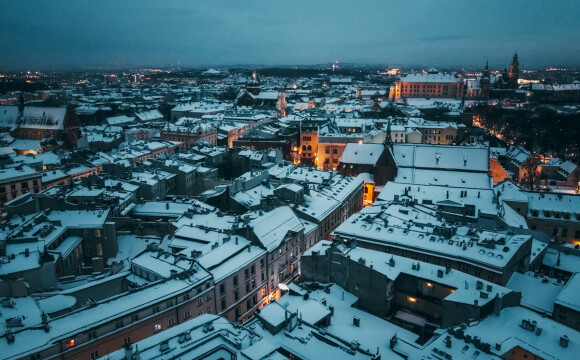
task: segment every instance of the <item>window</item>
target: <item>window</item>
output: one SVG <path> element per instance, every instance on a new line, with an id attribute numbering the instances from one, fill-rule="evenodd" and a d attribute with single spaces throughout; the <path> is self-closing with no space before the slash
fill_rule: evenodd
<path id="1" fill-rule="evenodd" d="M 238 291 L 235 291 L 234 294 L 234 300 L 237 301 L 238 301 L 239 297 L 239 295 Z"/>
<path id="2" fill-rule="evenodd" d="M 131 338 L 130 336 L 123 339 L 123 344 L 126 345 L 131 344 Z"/>
<path id="3" fill-rule="evenodd" d="M 552 234 L 554 235 L 552 236 L 557 236 L 558 234 L 558 228 L 553 228 Z"/>
<path id="4" fill-rule="evenodd" d="M 238 279 L 237 274 L 235 277 L 234 275 L 233 281 L 234 287 L 238 285 Z"/>
<path id="5" fill-rule="evenodd" d="M 212 293 L 211 292 L 207 294 L 206 297 L 206 301 L 207 301 L 211 300 L 212 296 Z"/>
<path id="6" fill-rule="evenodd" d="M 137 314 L 133 316 L 133 322 L 135 322 L 139 320 L 139 315 Z"/>
<path id="7" fill-rule="evenodd" d="M 225 294 L 225 286 L 224 284 L 220 284 L 220 294 L 223 295 Z"/>
<path id="8" fill-rule="evenodd" d="M 245 270 L 245 278 L 247 279 L 249 276 L 249 272 L 247 268 Z"/>
<path id="9" fill-rule="evenodd" d="M 158 313 L 160 311 L 159 306 L 155 306 L 153 309 L 153 314 Z"/>
<path id="10" fill-rule="evenodd" d="M 97 243 L 96 246 L 96 251 L 98 256 L 103 256 L 102 244 L 101 243 Z"/>
<path id="11" fill-rule="evenodd" d="M 175 319 L 175 317 L 172 317 L 168 319 L 168 327 L 174 326 L 176 322 Z"/>
<path id="12" fill-rule="evenodd" d="M 41 358 L 41 354 L 39 353 L 38 353 L 31 355 L 30 358 L 32 360 L 39 360 Z"/>
<path id="13" fill-rule="evenodd" d="M 568 230 L 567 228 L 563 228 L 561 234 L 562 237 L 567 237 L 568 235 Z"/>
<path id="14" fill-rule="evenodd" d="M 190 312 L 191 311 L 187 310 L 185 311 L 184 312 L 184 319 L 187 319 L 191 317 Z"/>
<path id="15" fill-rule="evenodd" d="M 255 273 L 255 265 L 251 265 L 251 275 L 254 275 Z"/>
<path id="16" fill-rule="evenodd" d="M 330 154 L 330 149 L 329 148 L 325 148 L 325 152 L 326 154 Z"/>
<path id="17" fill-rule="evenodd" d="M 265 287 L 261 289 L 261 296 L 264 297 L 266 296 L 266 287 Z"/>
<path id="18" fill-rule="evenodd" d="M 154 332 L 158 332 L 162 330 L 161 324 L 155 324 L 154 327 Z"/>
<path id="19" fill-rule="evenodd" d="M 203 303 L 203 299 L 200 297 L 197 302 L 198 306 L 202 305 Z"/>
<path id="20" fill-rule="evenodd" d="M 225 299 L 222 299 L 221 302 L 221 307 L 222 311 L 225 310 L 226 306 L 226 302 Z"/>
<path id="21" fill-rule="evenodd" d="M 96 333 L 94 330 L 92 333 L 91 331 L 88 335 L 90 341 L 91 340 L 96 339 L 97 335 L 96 337 Z"/>
<path id="22" fill-rule="evenodd" d="M 251 308 L 252 307 L 251 302 L 252 301 L 248 300 L 246 302 L 247 311 L 249 311 Z"/>
<path id="23" fill-rule="evenodd" d="M 189 300 L 190 298 L 190 294 L 188 293 L 183 296 L 183 301 Z"/>
<path id="24" fill-rule="evenodd" d="M 333 154 L 337 154 L 338 152 L 338 150 L 337 149 L 333 149 Z"/>
<path id="25" fill-rule="evenodd" d="M 90 359 L 93 360 L 97 359 L 99 356 L 99 352 L 100 351 L 96 350 L 90 353 Z"/>
<path id="26" fill-rule="evenodd" d="M 117 321 L 116 324 L 116 329 L 122 328 L 124 325 L 123 321 L 121 320 L 122 321 Z"/>

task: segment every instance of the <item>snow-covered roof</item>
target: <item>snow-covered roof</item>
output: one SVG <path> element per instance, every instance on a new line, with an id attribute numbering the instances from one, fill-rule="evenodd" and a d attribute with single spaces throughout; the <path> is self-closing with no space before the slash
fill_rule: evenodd
<path id="1" fill-rule="evenodd" d="M 410 167 L 430 169 L 455 170 L 462 171 L 485 172 L 489 172 L 489 153 L 487 148 L 483 148 L 466 146 L 449 146 L 437 145 L 415 144 L 393 144 L 393 153 L 398 167 Z"/>
<path id="2" fill-rule="evenodd" d="M 435 185 L 442 186 L 481 189 L 490 189 L 492 185 L 493 181 L 487 173 L 481 172 L 453 171 L 415 168 L 410 167 L 406 168 L 402 167 L 397 170 L 397 175 L 394 181 L 401 183 L 424 185 Z"/>
<path id="3" fill-rule="evenodd" d="M 257 217 L 249 223 L 256 237 L 260 242 L 269 252 L 277 248 L 282 242 L 289 232 L 296 233 L 304 230 L 304 227 L 298 218 L 288 206 L 283 206 L 274 209 Z"/>
<path id="4" fill-rule="evenodd" d="M 401 77 L 400 82 L 414 82 L 418 83 L 422 82 L 437 83 L 457 83 L 458 79 L 453 74 L 445 73 L 430 73 L 428 74 L 417 73 L 413 74 L 408 74 Z"/>
<path id="5" fill-rule="evenodd" d="M 516 291 L 520 291 L 522 295 L 521 305 L 535 311 L 552 315 L 555 300 L 563 289 L 563 285 L 554 279 L 538 276 L 531 272 L 524 274 L 517 272 L 513 274 L 506 287 Z"/>
<path id="6" fill-rule="evenodd" d="M 563 251 L 561 252 L 553 248 L 549 248 L 546 252 L 545 256 L 542 260 L 542 265 L 552 268 L 565 271 L 571 273 L 576 273 L 580 272 L 580 257 L 574 254 L 567 254 Z"/>
<path id="7" fill-rule="evenodd" d="M 363 208 L 359 213 L 353 215 L 334 230 L 333 234 L 348 239 L 353 239 L 383 245 L 398 247 L 416 252 L 430 254 L 460 261 L 468 261 L 475 262 L 491 271 L 500 272 L 522 248 L 531 247 L 533 238 L 529 235 L 508 235 L 504 233 L 489 231 L 478 232 L 466 227 L 458 227 L 452 236 L 438 235 L 435 229 L 442 226 L 435 213 L 429 214 L 427 209 L 418 209 L 401 205 L 393 204 L 386 207 L 375 203 L 375 206 Z"/>
<path id="8" fill-rule="evenodd" d="M 177 294 L 182 294 L 195 288 L 204 281 L 208 280 L 210 275 L 197 265 L 195 270 L 182 279 L 172 279 L 156 283 L 134 292 L 130 292 L 101 301 L 94 307 L 83 308 L 68 314 L 49 320 L 49 332 L 45 332 L 41 326 L 32 327 L 19 330 L 15 337 L 14 343 L 2 347 L 2 356 L 6 359 L 13 359 L 25 357 L 37 353 L 59 341 L 65 341 L 87 330 L 122 317 L 130 313 L 149 307 L 166 299 L 174 299 Z M 41 325 L 40 320 L 36 325 Z"/>
<path id="9" fill-rule="evenodd" d="M 573 274 L 555 300 L 555 303 L 559 305 L 573 310 L 580 313 L 580 298 L 579 294 L 580 284 L 580 274 L 576 273 Z"/>
<path id="10" fill-rule="evenodd" d="M 340 162 L 344 164 L 374 165 L 376 165 L 383 152 L 386 148 L 380 144 L 368 144 L 348 143 L 346 146 L 340 159 Z"/>
<path id="11" fill-rule="evenodd" d="M 64 130 L 64 122 L 66 111 L 66 107 L 41 107 L 25 106 L 23 112 L 21 121 L 19 124 L 20 127 L 26 128 L 49 129 L 53 129 Z"/>

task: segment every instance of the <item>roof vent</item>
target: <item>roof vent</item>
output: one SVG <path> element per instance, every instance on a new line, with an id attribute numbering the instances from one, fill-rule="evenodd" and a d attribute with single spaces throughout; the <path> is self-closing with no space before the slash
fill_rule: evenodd
<path id="1" fill-rule="evenodd" d="M 567 335 L 562 335 L 564 336 L 561 336 L 559 341 L 559 345 L 564 348 L 567 348 L 569 344 L 569 339 Z"/>

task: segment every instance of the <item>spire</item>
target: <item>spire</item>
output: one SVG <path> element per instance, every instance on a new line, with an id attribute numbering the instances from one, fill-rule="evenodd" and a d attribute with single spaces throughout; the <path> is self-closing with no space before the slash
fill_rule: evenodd
<path id="1" fill-rule="evenodd" d="M 489 67 L 488 62 L 488 60 L 486 60 L 486 63 L 485 68 L 482 74 L 484 78 L 485 77 L 489 77 L 490 75 Z"/>
<path id="2" fill-rule="evenodd" d="M 25 105 L 25 101 L 23 95 L 23 94 L 21 91 L 19 98 L 19 103 L 18 107 L 20 115 L 22 115 Z"/>
<path id="3" fill-rule="evenodd" d="M 385 140 L 383 144 L 384 146 L 388 146 L 391 150 L 393 149 L 393 145 L 391 131 L 391 119 L 389 118 L 388 120 L 386 132 L 386 136 Z"/>

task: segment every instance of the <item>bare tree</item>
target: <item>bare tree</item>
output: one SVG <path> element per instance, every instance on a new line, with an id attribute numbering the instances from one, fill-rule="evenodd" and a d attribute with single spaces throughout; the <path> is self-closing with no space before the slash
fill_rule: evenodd
<path id="1" fill-rule="evenodd" d="M 522 164 L 522 168 L 524 172 L 521 181 L 521 183 L 529 185 L 530 190 L 534 190 L 534 185 L 538 182 L 539 178 L 539 164 L 537 160 L 533 155 Z"/>

